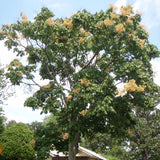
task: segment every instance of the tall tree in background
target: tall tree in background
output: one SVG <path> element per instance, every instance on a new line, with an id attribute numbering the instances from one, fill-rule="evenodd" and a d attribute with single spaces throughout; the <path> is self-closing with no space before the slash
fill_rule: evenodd
<path id="1" fill-rule="evenodd" d="M 137 123 L 135 126 L 136 127 L 132 130 L 130 130 L 130 137 L 128 145 L 129 154 L 127 155 L 129 156 L 128 158 L 135 160 L 139 159 L 146 160 L 155 160 L 159 159 L 160 151 L 160 136 L 159 138 L 160 132 L 160 110 L 156 109 L 153 111 L 147 111 L 143 109 L 139 108 L 136 108 L 135 113 L 135 115 Z"/>
<path id="2" fill-rule="evenodd" d="M 4 74 L 4 70 L 0 64 L 0 105 L 2 105 L 4 101 L 9 95 L 7 91 L 7 82 Z M 0 135 L 4 130 L 4 123 L 6 119 L 5 118 L 3 114 L 3 110 L 1 106 L 0 109 Z"/>
<path id="3" fill-rule="evenodd" d="M 80 134 L 90 136 L 94 133 L 99 131 L 113 134 L 123 136 L 126 131 L 135 123 L 131 115 L 133 106 L 139 106 L 148 109 L 152 109 L 159 101 L 159 87 L 153 81 L 152 71 L 151 67 L 150 60 L 159 56 L 159 52 L 155 46 L 149 43 L 148 38 L 148 34 L 140 23 L 142 17 L 138 14 L 134 14 L 131 6 L 129 5 L 122 7 L 119 15 L 115 11 L 115 7 L 112 4 L 107 11 L 101 11 L 98 13 L 92 14 L 84 10 L 77 13 L 67 18 L 60 18 L 54 19 L 54 14 L 46 8 L 42 8 L 41 12 L 34 18 L 34 21 L 29 21 L 25 15 L 21 13 L 22 20 L 10 25 L 4 25 L 0 33 L 0 39 L 5 40 L 5 44 L 8 48 L 13 50 L 17 55 L 17 59 L 14 59 L 7 67 L 7 71 L 6 75 L 14 85 L 27 84 L 36 85 L 40 88 L 33 95 L 25 101 L 25 105 L 36 109 L 41 108 L 44 113 L 50 112 L 57 116 L 57 127 L 60 134 L 59 139 L 69 140 L 69 160 L 75 160 Z M 47 84 L 42 86 L 36 81 L 38 74 L 42 80 L 48 80 Z M 117 87 L 118 83 L 125 83 L 124 87 L 120 92 Z"/>
<path id="4" fill-rule="evenodd" d="M 4 117 L 2 108 L 0 108 L 0 135 L 4 130 L 4 124 L 5 118 Z"/>

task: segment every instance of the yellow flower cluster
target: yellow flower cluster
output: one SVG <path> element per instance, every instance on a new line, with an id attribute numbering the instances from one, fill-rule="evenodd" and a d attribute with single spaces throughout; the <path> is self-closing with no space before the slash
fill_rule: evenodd
<path id="1" fill-rule="evenodd" d="M 72 92 L 77 94 L 82 90 L 79 88 L 75 89 L 73 89 Z"/>
<path id="2" fill-rule="evenodd" d="M 82 78 L 84 79 L 80 79 L 82 85 L 84 85 L 85 87 L 89 87 L 87 86 L 91 83 L 90 82 L 87 78 Z"/>
<path id="3" fill-rule="evenodd" d="M 67 140 L 69 138 L 69 134 L 67 133 L 62 133 L 61 138 L 64 138 L 62 139 Z"/>
<path id="4" fill-rule="evenodd" d="M 72 99 L 72 95 L 67 95 L 69 96 L 65 99 L 68 101 Z"/>
<path id="5" fill-rule="evenodd" d="M 50 89 L 51 87 L 51 85 L 50 84 L 42 86 L 44 89 Z"/>
<path id="6" fill-rule="evenodd" d="M 105 25 L 107 26 L 111 26 L 116 22 L 114 21 L 109 19 L 105 19 L 104 22 Z"/>
<path id="7" fill-rule="evenodd" d="M 32 139 L 29 144 L 32 146 L 35 146 L 35 141 L 36 140 Z"/>
<path id="8" fill-rule="evenodd" d="M 132 12 L 132 7 L 129 3 L 126 7 L 123 7 L 120 9 L 121 15 L 125 17 L 126 16 L 132 14 L 133 10 Z"/>
<path id="9" fill-rule="evenodd" d="M 117 31 L 120 35 L 122 32 L 125 32 L 125 28 L 123 24 L 119 24 L 117 25 L 116 26 L 116 33 Z"/>
<path id="10" fill-rule="evenodd" d="M 63 25 L 67 27 L 68 29 L 72 29 L 73 27 L 73 25 L 72 20 L 65 19 L 63 23 Z"/>
<path id="11" fill-rule="evenodd" d="M 20 77 L 22 77 L 22 73 L 19 72 L 18 75 Z"/>
<path id="12" fill-rule="evenodd" d="M 128 128 L 128 133 L 131 137 L 133 134 L 133 130 L 129 129 Z"/>
<path id="13" fill-rule="evenodd" d="M 116 13 L 112 12 L 111 11 L 110 15 L 112 19 L 117 19 L 118 17 L 118 15 Z"/>
<path id="14" fill-rule="evenodd" d="M 26 15 L 21 12 L 21 16 L 22 20 L 23 23 L 27 23 L 28 21 L 28 19 Z"/>
<path id="15" fill-rule="evenodd" d="M 1 30 L 0 29 L 0 34 L 4 34 L 5 32 Z"/>
<path id="16" fill-rule="evenodd" d="M 13 67 L 11 65 L 7 65 L 6 67 L 7 69 L 11 69 Z"/>
<path id="17" fill-rule="evenodd" d="M 83 37 L 80 37 L 78 41 L 76 42 L 81 43 L 84 41 Z"/>
<path id="18" fill-rule="evenodd" d="M 88 113 L 88 110 L 81 110 L 83 111 L 80 112 L 78 113 L 84 116 Z"/>
<path id="19" fill-rule="evenodd" d="M 99 21 L 101 22 L 98 22 L 96 26 L 99 28 L 103 27 L 104 23 L 104 21 Z"/>
<path id="20" fill-rule="evenodd" d="M 140 28 L 145 29 L 145 25 L 140 24 L 136 27 Z"/>
<path id="21" fill-rule="evenodd" d="M 12 39 L 12 36 L 9 34 L 5 36 L 9 39 Z"/>
<path id="22" fill-rule="evenodd" d="M 18 66 L 16 67 L 21 66 L 21 64 L 18 60 L 14 60 L 13 62 L 14 66 Z"/>
<path id="23" fill-rule="evenodd" d="M 109 5 L 111 9 L 116 10 L 117 10 L 117 7 L 111 3 Z"/>
<path id="24" fill-rule="evenodd" d="M 49 26 L 54 26 L 56 24 L 50 19 L 52 18 L 48 18 L 47 21 L 46 21 Z"/>
<path id="25" fill-rule="evenodd" d="M 142 40 L 140 40 L 140 45 L 143 50 L 144 46 L 146 40 L 144 39 Z"/>
<path id="26" fill-rule="evenodd" d="M 88 37 L 90 34 L 90 32 L 88 32 L 82 28 L 79 30 L 85 35 L 83 36 Z"/>
<path id="27" fill-rule="evenodd" d="M 126 92 L 130 91 L 128 92 L 133 92 L 137 90 L 139 92 L 143 92 L 145 90 L 146 86 L 138 85 L 140 86 L 137 85 L 135 80 L 134 79 L 130 79 L 132 80 L 129 80 L 128 84 L 127 82 L 126 85 L 125 84 L 124 88 L 120 93 L 119 91 L 119 95 L 121 95 L 125 92 L 128 91 Z"/>
<path id="28" fill-rule="evenodd" d="M 133 23 L 134 16 L 130 16 L 126 21 L 126 23 Z"/>

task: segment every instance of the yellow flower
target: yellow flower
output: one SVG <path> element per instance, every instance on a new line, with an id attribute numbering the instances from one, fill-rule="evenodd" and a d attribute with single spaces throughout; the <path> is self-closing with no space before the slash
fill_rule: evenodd
<path id="1" fill-rule="evenodd" d="M 20 77 L 22 77 L 22 73 L 19 72 L 18 75 Z"/>
<path id="2" fill-rule="evenodd" d="M 133 20 L 129 19 L 128 19 L 124 22 L 129 23 L 131 23 L 129 24 L 133 23 Z"/>
<path id="3" fill-rule="evenodd" d="M 137 89 L 138 92 L 144 92 L 144 91 L 146 87 L 147 86 L 143 86 L 139 85 Z"/>
<path id="4" fill-rule="evenodd" d="M 14 60 L 13 62 L 15 67 L 16 65 L 17 67 L 21 65 L 21 64 L 18 60 Z"/>
<path id="5" fill-rule="evenodd" d="M 72 20 L 65 19 L 63 23 L 63 25 L 67 27 L 68 29 L 72 29 L 73 27 L 73 25 Z"/>
<path id="6" fill-rule="evenodd" d="M 109 5 L 111 9 L 116 10 L 117 10 L 117 7 L 115 6 L 111 3 Z"/>
<path id="7" fill-rule="evenodd" d="M 42 87 L 46 89 L 50 89 L 51 87 L 51 85 L 50 84 L 42 86 Z"/>
<path id="8" fill-rule="evenodd" d="M 88 113 L 88 110 L 81 110 L 83 111 L 80 112 L 78 113 L 84 116 Z"/>
<path id="9" fill-rule="evenodd" d="M 116 26 L 116 33 L 117 31 L 120 35 L 122 32 L 125 32 L 125 29 L 123 24 L 119 24 L 117 25 Z"/>
<path id="10" fill-rule="evenodd" d="M 54 26 L 55 25 L 51 19 L 52 18 L 48 18 L 47 20 L 47 24 L 50 26 Z"/>
<path id="11" fill-rule="evenodd" d="M 35 141 L 36 140 L 32 139 L 29 144 L 32 146 L 35 146 Z"/>
<path id="12" fill-rule="evenodd" d="M 13 67 L 11 65 L 7 65 L 6 68 L 11 69 Z"/>
<path id="13" fill-rule="evenodd" d="M 105 25 L 107 26 L 111 26 L 116 22 L 114 21 L 109 19 L 105 19 L 104 22 Z"/>
<path id="14" fill-rule="evenodd" d="M 5 32 L 1 30 L 0 29 L 0 34 L 4 34 Z"/>
<path id="15" fill-rule="evenodd" d="M 117 19 L 118 17 L 118 15 L 116 13 L 112 12 L 111 11 L 110 15 L 112 19 Z"/>
<path id="16" fill-rule="evenodd" d="M 68 101 L 72 99 L 72 95 L 70 95 L 65 99 Z"/>
<path id="17" fill-rule="evenodd" d="M 121 95 L 126 91 L 129 92 L 127 91 L 132 92 L 133 92 L 137 90 L 139 92 L 143 92 L 145 90 L 146 86 L 138 85 L 140 86 L 137 85 L 135 80 L 134 79 L 130 79 L 132 80 L 129 80 L 128 84 L 127 82 L 126 85 L 125 84 L 124 89 L 118 94 Z"/>
<path id="18" fill-rule="evenodd" d="M 82 78 L 84 79 L 80 79 L 82 85 L 84 85 L 85 87 L 89 87 L 87 86 L 91 83 L 90 82 L 87 78 Z"/>
<path id="19" fill-rule="evenodd" d="M 140 40 L 140 45 L 143 50 L 144 46 L 146 39 L 142 39 L 144 40 Z"/>
<path id="20" fill-rule="evenodd" d="M 21 16 L 22 20 L 23 23 L 27 23 L 28 21 L 28 19 L 26 15 L 21 12 Z"/>
<path id="21" fill-rule="evenodd" d="M 99 28 L 103 27 L 104 23 L 104 21 L 99 21 L 101 22 L 98 22 L 96 26 Z"/>
<path id="22" fill-rule="evenodd" d="M 60 26 L 63 24 L 61 22 L 57 22 L 57 25 Z"/>
<path id="23" fill-rule="evenodd" d="M 64 138 L 62 139 L 67 140 L 69 138 L 69 134 L 67 133 L 62 133 L 61 138 Z"/>
<path id="24" fill-rule="evenodd" d="M 83 37 L 80 37 L 78 41 L 76 42 L 81 43 L 84 41 Z"/>
<path id="25" fill-rule="evenodd" d="M 133 11 L 132 12 L 132 7 L 129 3 L 126 7 L 121 7 L 120 11 L 122 16 L 124 16 L 124 17 L 131 14 Z"/>
<path id="26" fill-rule="evenodd" d="M 5 36 L 9 39 L 12 39 L 12 36 L 9 34 Z"/>
<path id="27" fill-rule="evenodd" d="M 82 28 L 80 28 L 80 31 L 85 35 L 83 36 L 88 37 L 90 34 L 90 32 L 88 32 Z"/>
<path id="28" fill-rule="evenodd" d="M 77 94 L 82 90 L 79 88 L 75 89 L 73 89 L 72 92 Z"/>
<path id="29" fill-rule="evenodd" d="M 129 129 L 128 128 L 128 133 L 131 137 L 133 134 L 133 130 Z"/>
<path id="30" fill-rule="evenodd" d="M 145 31 L 145 25 L 140 24 L 136 27 L 144 29 Z"/>

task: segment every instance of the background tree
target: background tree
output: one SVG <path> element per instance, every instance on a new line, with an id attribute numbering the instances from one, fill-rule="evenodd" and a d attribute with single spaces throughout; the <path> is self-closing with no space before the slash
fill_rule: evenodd
<path id="1" fill-rule="evenodd" d="M 116 160 L 125 159 L 127 154 L 128 154 L 124 148 L 124 147 L 126 144 L 126 137 L 122 139 L 121 138 L 113 137 L 111 135 L 104 133 L 96 133 L 92 139 L 86 138 L 88 137 L 83 137 L 81 142 L 80 145 L 89 149 L 96 152 L 97 153 L 99 153 L 103 155 L 110 160 L 111 159 Z"/>
<path id="2" fill-rule="evenodd" d="M 58 124 L 57 123 L 56 117 L 51 114 L 51 115 L 47 117 L 43 120 L 43 124 L 42 122 L 34 122 L 29 125 L 34 131 L 35 147 L 35 149 L 37 157 L 38 160 L 42 160 L 46 159 L 49 155 L 49 151 L 56 147 L 57 150 L 64 152 L 67 150 L 68 146 L 68 136 L 66 140 L 65 138 L 65 135 L 63 135 L 64 137 L 62 138 L 60 138 L 62 135 L 61 127 L 60 128 Z M 53 145 L 54 143 L 54 147 Z M 57 140 L 58 139 L 60 140 Z"/>
<path id="3" fill-rule="evenodd" d="M 160 149 L 160 136 L 159 138 L 160 132 L 160 110 L 158 109 L 153 110 L 155 111 L 147 111 L 143 109 L 139 108 L 137 108 L 135 112 L 135 113 L 137 124 L 136 124 L 134 129 L 132 130 L 130 130 L 130 137 L 128 145 L 129 153 L 129 158 L 130 158 L 134 160 L 140 159 L 145 160 L 155 160 L 159 159 Z"/>
<path id="4" fill-rule="evenodd" d="M 107 11 L 101 11 L 98 13 L 92 14 L 84 10 L 78 12 L 70 17 L 64 19 L 60 18 L 54 19 L 54 14 L 46 8 L 42 8 L 41 12 L 36 16 L 32 22 L 27 19 L 26 15 L 21 13 L 22 20 L 10 25 L 4 25 L 0 33 L 0 39 L 5 39 L 5 44 L 9 49 L 13 49 L 17 54 L 17 59 L 14 59 L 7 67 L 7 71 L 6 75 L 14 85 L 26 84 L 31 85 L 36 85 L 40 88 L 33 95 L 25 101 L 25 105 L 35 109 L 42 108 L 43 113 L 51 112 L 56 116 L 60 135 L 57 140 L 59 139 L 63 140 L 68 138 L 69 146 L 69 160 L 75 159 L 80 135 L 93 136 L 91 134 L 99 131 L 113 134 L 119 136 L 124 136 L 126 132 L 134 123 L 131 115 L 133 106 L 138 106 L 151 109 L 159 102 L 159 87 L 153 81 L 152 71 L 150 61 L 151 59 L 159 56 L 159 52 L 155 46 L 149 43 L 148 38 L 148 34 L 140 23 L 142 17 L 138 14 L 134 14 L 131 6 L 129 5 L 122 7 L 119 15 L 115 11 L 115 7 L 112 4 Z M 48 80 L 48 84 L 41 86 L 36 80 L 38 73 L 42 80 Z M 117 83 L 125 83 L 124 89 L 120 93 L 117 89 Z"/>
<path id="5" fill-rule="evenodd" d="M 6 128 L 6 129 L 1 135 L 0 140 L 3 150 L 2 154 L 0 155 L 0 159 L 5 160 L 12 160 L 10 159 L 19 160 L 34 160 L 35 158 L 34 144 L 32 143 L 33 137 L 33 132 L 29 129 L 27 125 L 22 123 L 18 123 Z"/>
<path id="6" fill-rule="evenodd" d="M 5 118 L 4 117 L 2 108 L 0 108 L 0 135 L 4 130 L 4 124 Z"/>

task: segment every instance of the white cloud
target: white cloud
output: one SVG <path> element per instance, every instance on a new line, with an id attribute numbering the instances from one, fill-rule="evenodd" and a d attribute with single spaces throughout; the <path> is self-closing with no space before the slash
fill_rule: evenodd
<path id="1" fill-rule="evenodd" d="M 160 5 L 160 1 L 158 0 L 136 0 L 134 4 L 133 5 L 135 10 L 137 10 L 141 12 L 142 12 L 142 22 L 147 25 L 150 30 L 151 28 L 156 26 L 159 25 L 160 15 L 160 9 L 159 11 Z"/>
<path id="2" fill-rule="evenodd" d="M 132 3 L 135 12 L 138 11 L 141 13 L 142 13 L 142 23 L 144 23 L 147 27 L 147 28 L 151 29 L 156 26 L 160 25 L 160 1 L 158 0 L 137 0 L 133 1 L 133 5 Z M 124 6 L 129 2 L 126 0 L 117 0 L 115 4 L 119 9 L 121 7 L 119 6 Z"/>
<path id="3" fill-rule="evenodd" d="M 56 9 L 60 10 L 58 9 L 62 10 L 69 6 L 69 4 L 67 2 L 58 0 L 59 1 L 54 2 L 56 1 L 48 0 L 42 0 L 42 4 L 43 2 L 48 8 L 52 9 Z"/>
<path id="4" fill-rule="evenodd" d="M 32 111 L 32 109 L 27 107 L 24 107 L 24 102 L 28 97 L 32 95 L 33 92 L 27 92 L 26 93 L 27 89 L 23 87 L 13 87 L 13 89 L 15 92 L 15 94 L 11 97 L 7 98 L 9 99 L 5 101 L 3 107 L 2 105 L 6 118 L 7 116 L 8 121 L 11 120 L 15 120 L 18 122 L 23 122 L 25 123 L 35 121 L 42 121 L 42 119 L 46 116 L 44 115 L 40 115 L 41 110 Z M 0 64 L 3 64 L 1 65 L 5 66 L 8 64 L 16 57 L 12 50 L 8 51 L 7 47 L 4 46 L 4 42 L 2 40 L 0 43 Z M 45 81 L 46 82 L 41 81 L 41 83 L 42 85 L 48 83 Z M 34 88 L 34 92 L 35 91 L 38 89 Z"/>
<path id="5" fill-rule="evenodd" d="M 117 0 L 115 4 L 115 7 L 116 5 L 119 9 L 121 6 L 126 6 L 127 4 L 127 0 Z"/>
<path id="6" fill-rule="evenodd" d="M 4 46 L 4 41 L 0 41 L 0 64 L 5 65 L 9 64 L 11 60 L 13 60 L 15 57 L 15 55 L 14 55 L 12 50 L 8 51 L 10 50 L 6 49 L 8 48 Z"/>
<path id="7" fill-rule="evenodd" d="M 154 59 L 156 60 L 152 60 L 151 62 L 154 74 L 154 82 L 160 86 L 160 59 Z"/>

